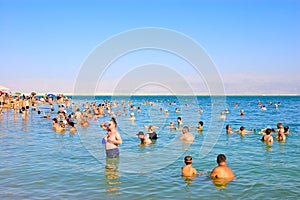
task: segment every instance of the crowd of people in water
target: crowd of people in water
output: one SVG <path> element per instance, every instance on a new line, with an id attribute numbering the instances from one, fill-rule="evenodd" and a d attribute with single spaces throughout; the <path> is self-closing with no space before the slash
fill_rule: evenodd
<path id="1" fill-rule="evenodd" d="M 111 120 L 101 123 L 100 127 L 107 132 L 101 143 L 105 144 L 106 158 L 118 158 L 120 154 L 118 146 L 123 143 L 121 135 L 117 127 L 117 118 L 120 116 L 129 116 L 125 120 L 136 121 L 136 113 L 142 112 L 142 105 L 147 105 L 154 106 L 156 102 L 145 100 L 137 109 L 131 100 L 127 102 L 124 100 L 119 102 L 104 100 L 99 104 L 95 102 L 84 102 L 79 104 L 75 104 L 72 99 L 67 97 L 62 94 L 54 95 L 45 95 L 38 98 L 34 92 L 29 95 L 13 95 L 3 92 L 0 96 L 0 117 L 3 115 L 3 111 L 9 109 L 14 111 L 14 116 L 21 115 L 23 120 L 26 120 L 31 110 L 36 112 L 43 118 L 52 119 L 52 128 L 56 133 L 61 134 L 68 132 L 75 135 L 78 127 L 85 128 L 89 127 L 91 122 L 97 122 L 97 119 L 106 116 L 110 116 Z M 226 134 L 231 134 L 236 133 L 242 136 L 251 133 L 263 134 L 261 140 L 270 146 L 274 141 L 273 133 L 277 134 L 274 138 L 281 142 L 285 142 L 286 135 L 290 134 L 288 125 L 284 127 L 282 123 L 277 123 L 277 129 L 265 128 L 259 131 L 253 130 L 246 130 L 243 125 L 237 130 L 233 130 L 230 124 L 226 124 Z M 196 126 L 184 126 L 181 117 L 177 116 L 175 124 L 173 120 L 164 128 L 179 130 L 183 133 L 179 138 L 182 142 L 190 144 L 194 142 L 195 138 L 194 134 L 189 131 L 190 127 L 198 131 L 202 131 L 204 126 L 204 122 L 200 120 Z M 226 164 L 226 156 L 220 153 L 217 157 L 218 166 L 211 171 L 210 176 L 215 180 L 223 179 L 234 180 L 234 174 L 230 168 Z M 157 127 L 152 125 L 142 127 L 148 132 L 138 131 L 136 135 L 141 145 L 145 145 L 154 144 L 159 137 L 155 130 Z M 196 171 L 192 166 L 192 156 L 186 156 L 184 159 L 185 166 L 182 167 L 182 177 L 192 177 L 203 174 Z M 230 111 L 226 108 L 220 113 L 220 120 L 225 120 Z M 39 110 L 41 104 L 49 104 L 49 110 Z M 166 109 L 159 108 L 159 112 L 162 112 L 166 117 L 170 112 Z M 263 111 L 267 109 L 259 100 L 257 104 Z M 270 102 L 277 110 L 280 105 L 280 102 L 275 103 Z M 242 108 L 239 114 L 244 117 L 245 113 Z M 199 115 L 203 112 L 203 108 L 198 108 Z M 175 113 L 180 113 L 179 109 L 175 107 Z M 234 107 L 239 107 L 238 103 L 234 103 Z M 186 104 L 184 106 L 188 107 L 190 105 Z M 115 110 L 116 106 L 119 110 Z"/>

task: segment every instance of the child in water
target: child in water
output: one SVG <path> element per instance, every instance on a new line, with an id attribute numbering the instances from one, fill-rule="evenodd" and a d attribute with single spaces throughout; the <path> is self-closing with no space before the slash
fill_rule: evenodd
<path id="1" fill-rule="evenodd" d="M 192 167 L 192 157 L 190 156 L 185 156 L 184 161 L 186 165 L 187 166 L 183 166 L 182 169 L 182 176 L 185 177 L 192 177 L 197 175 L 197 173 L 196 169 Z"/>

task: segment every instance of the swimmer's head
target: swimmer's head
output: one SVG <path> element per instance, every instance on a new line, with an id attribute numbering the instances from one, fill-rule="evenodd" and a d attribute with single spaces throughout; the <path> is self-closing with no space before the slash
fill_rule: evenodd
<path id="1" fill-rule="evenodd" d="M 271 134 L 272 130 L 273 129 L 267 128 L 266 131 L 266 135 L 267 135 Z"/>
<path id="2" fill-rule="evenodd" d="M 114 124 L 115 127 L 117 127 L 117 123 L 115 118 L 113 116 L 110 121 L 111 121 L 111 124 Z"/>
<path id="3" fill-rule="evenodd" d="M 241 126 L 240 128 L 240 132 L 241 131 L 245 130 L 245 127 Z"/>
<path id="4" fill-rule="evenodd" d="M 227 130 L 232 127 L 228 124 L 227 126 L 226 124 L 226 130 Z"/>
<path id="5" fill-rule="evenodd" d="M 150 131 L 154 131 L 154 126 L 150 125 L 148 129 Z"/>
<path id="6" fill-rule="evenodd" d="M 184 160 L 185 164 L 192 164 L 192 157 L 190 156 L 185 156 Z"/>
<path id="7" fill-rule="evenodd" d="M 219 154 L 217 157 L 217 163 L 219 164 L 223 162 L 226 162 L 226 156 L 223 154 Z"/>
<path id="8" fill-rule="evenodd" d="M 278 123 L 277 126 L 278 129 L 284 128 L 283 127 L 282 123 Z"/>
<path id="9" fill-rule="evenodd" d="M 72 127 L 76 126 L 75 125 L 75 124 L 76 123 L 72 122 L 67 123 Z"/>
<path id="10" fill-rule="evenodd" d="M 185 133 L 189 132 L 189 130 L 188 126 L 185 126 L 182 128 L 182 132 Z"/>
<path id="11" fill-rule="evenodd" d="M 288 132 L 289 130 L 289 126 L 285 126 L 284 128 L 284 132 Z"/>
<path id="12" fill-rule="evenodd" d="M 199 123 L 202 127 L 204 123 L 203 122 L 203 121 L 199 121 Z"/>
<path id="13" fill-rule="evenodd" d="M 144 138 L 144 133 L 141 131 L 139 131 L 138 134 L 135 135 L 139 136 L 137 137 L 141 139 Z"/>

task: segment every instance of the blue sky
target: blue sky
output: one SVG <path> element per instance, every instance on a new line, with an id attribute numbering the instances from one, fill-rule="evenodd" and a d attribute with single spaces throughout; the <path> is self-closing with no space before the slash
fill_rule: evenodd
<path id="1" fill-rule="evenodd" d="M 72 92 L 76 78 L 84 61 L 97 46 L 112 36 L 128 30 L 146 27 L 159 27 L 174 30 L 190 37 L 203 47 L 216 65 L 222 77 L 227 94 L 245 94 L 249 93 L 258 94 L 300 94 L 299 74 L 300 70 L 300 1 L 283 0 L 279 1 L 213 1 L 169 1 L 76 1 L 0 0 L 0 58 L 1 74 L 0 85 L 4 85 L 14 91 L 29 92 L 33 90 L 40 92 Z M 155 52 L 144 51 L 121 59 L 113 65 L 112 70 L 108 70 L 103 79 L 105 83 L 97 92 L 111 92 L 109 79 L 115 83 L 134 65 L 152 62 L 163 62 L 188 77 L 192 85 L 202 87 L 201 81 L 197 82 L 199 78 L 194 76 L 193 70 L 172 56 Z M 120 66 L 124 70 L 119 70 Z M 200 88 L 195 88 L 196 92 Z"/>

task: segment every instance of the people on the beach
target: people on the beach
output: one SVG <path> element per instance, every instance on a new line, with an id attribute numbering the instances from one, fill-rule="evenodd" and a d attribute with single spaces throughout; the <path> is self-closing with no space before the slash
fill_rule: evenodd
<path id="1" fill-rule="evenodd" d="M 218 166 L 213 169 L 210 175 L 211 178 L 216 179 L 220 179 L 233 180 L 234 178 L 234 174 L 232 170 L 226 165 L 226 156 L 224 154 L 220 154 L 217 156 L 217 160 Z"/>
<path id="2" fill-rule="evenodd" d="M 184 160 L 185 166 L 184 165 L 181 169 L 183 178 L 184 177 L 193 177 L 197 175 L 197 171 L 196 169 L 192 167 L 192 156 L 185 156 Z"/>
<path id="3" fill-rule="evenodd" d="M 116 126 L 117 128 L 117 123 L 115 118 L 111 118 L 111 120 L 106 122 L 104 122 L 100 125 L 103 129 L 107 131 L 107 133 L 104 139 L 105 139 L 105 143 L 106 157 L 109 158 L 114 158 L 119 157 L 119 150 L 118 145 L 122 144 L 122 139 L 120 133 L 117 131 Z"/>

